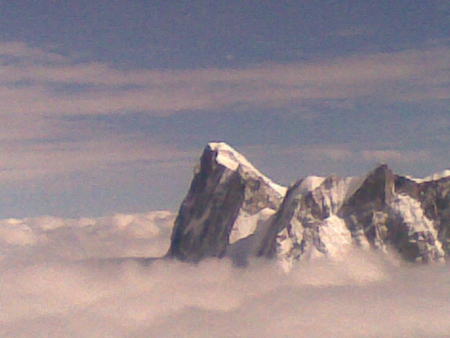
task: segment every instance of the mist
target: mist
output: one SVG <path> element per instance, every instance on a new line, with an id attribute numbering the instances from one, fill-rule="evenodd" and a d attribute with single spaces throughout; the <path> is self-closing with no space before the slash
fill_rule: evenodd
<path id="1" fill-rule="evenodd" d="M 448 265 L 409 265 L 393 257 L 355 250 L 341 261 L 318 260 L 297 264 L 291 273 L 286 274 L 273 262 L 254 260 L 245 268 L 236 267 L 227 259 L 220 260 L 210 259 L 194 265 L 168 260 L 159 260 L 146 264 L 131 260 L 115 261 L 108 258 L 123 257 L 153 257 L 162 255 L 167 251 L 174 215 L 170 212 L 161 211 L 130 215 L 116 215 L 93 219 L 64 219 L 52 217 L 0 220 L 0 336 L 17 337 L 297 337 L 324 337 L 328 336 L 351 337 L 372 336 L 395 337 L 436 337 L 449 335 L 450 329 L 450 274 Z"/>

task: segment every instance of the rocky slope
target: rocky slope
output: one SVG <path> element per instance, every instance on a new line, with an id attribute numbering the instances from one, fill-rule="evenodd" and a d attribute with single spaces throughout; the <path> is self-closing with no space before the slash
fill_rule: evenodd
<path id="1" fill-rule="evenodd" d="M 255 168 L 240 154 L 225 143 L 210 143 L 205 149 L 187 195 L 180 208 L 173 231 L 168 256 L 195 262 L 207 257 L 231 256 L 236 262 L 241 263 L 250 255 L 254 255 L 278 259 L 287 270 L 295 261 L 325 256 L 340 259 L 353 247 L 368 248 L 384 251 L 395 250 L 408 261 L 441 262 L 449 255 L 450 243 L 450 175 L 443 174 L 420 180 L 394 174 L 386 165 L 380 166 L 362 178 L 321 177 L 311 176 L 298 180 L 288 190 L 274 183 Z"/>
<path id="2" fill-rule="evenodd" d="M 262 225 L 280 207 L 286 188 L 274 183 L 255 168 L 240 154 L 225 143 L 210 143 L 205 149 L 201 157 L 199 165 L 196 169 L 189 191 L 180 208 L 173 231 L 168 256 L 183 260 L 196 262 L 205 257 L 224 257 L 230 245 L 255 233 L 258 227 Z"/>

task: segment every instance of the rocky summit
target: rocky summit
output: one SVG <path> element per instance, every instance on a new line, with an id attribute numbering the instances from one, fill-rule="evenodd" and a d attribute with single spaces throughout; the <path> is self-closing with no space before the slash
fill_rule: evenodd
<path id="1" fill-rule="evenodd" d="M 257 256 L 277 259 L 287 271 L 296 261 L 320 257 L 341 258 L 352 248 L 372 249 L 384 252 L 395 249 L 406 261 L 421 262 L 444 262 L 450 251 L 450 171 L 423 179 L 416 179 L 395 174 L 387 165 L 381 165 L 363 177 L 339 177 L 334 175 L 327 177 L 308 176 L 300 179 L 288 188 L 278 185 L 260 172 L 242 155 L 225 143 L 209 143 L 204 150 L 187 195 L 182 203 L 172 232 L 171 243 L 167 256 L 194 263 L 208 257 L 230 257 L 238 264 L 245 264 L 248 257 Z"/>

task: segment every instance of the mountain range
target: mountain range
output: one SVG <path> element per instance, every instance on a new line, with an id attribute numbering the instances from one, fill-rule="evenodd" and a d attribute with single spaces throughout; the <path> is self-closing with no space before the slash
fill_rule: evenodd
<path id="1" fill-rule="evenodd" d="M 395 174 L 386 164 L 380 165 L 363 177 L 341 177 L 333 175 L 327 177 L 309 176 L 301 178 L 287 188 L 274 182 L 259 171 L 241 154 L 226 143 L 208 143 L 203 151 L 188 192 L 180 207 L 172 232 L 170 247 L 166 256 L 189 262 L 196 262 L 209 257 L 230 257 L 236 264 L 245 264 L 250 257 L 264 257 L 278 260 L 285 270 L 289 270 L 296 261 L 313 259 L 317 257 L 342 258 L 352 249 L 373 250 L 384 252 L 393 251 L 406 260 L 413 262 L 445 262 L 450 252 L 450 170 L 422 179 Z"/>

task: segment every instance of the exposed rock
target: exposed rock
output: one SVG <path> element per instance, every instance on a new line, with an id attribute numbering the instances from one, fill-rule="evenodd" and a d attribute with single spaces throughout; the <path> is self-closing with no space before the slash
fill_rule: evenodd
<path id="1" fill-rule="evenodd" d="M 367 175 L 364 180 L 341 178 L 331 176 L 323 180 L 321 184 L 311 190 L 304 190 L 305 180 L 300 180 L 290 188 L 280 209 L 275 216 L 259 251 L 259 255 L 269 257 L 277 257 L 288 270 L 295 260 L 323 256 L 339 258 L 353 245 L 363 248 L 372 248 L 384 251 L 389 247 L 393 247 L 407 260 L 424 262 L 441 261 L 444 255 L 434 224 L 423 212 L 419 202 L 410 196 L 418 193 L 413 181 L 409 187 L 403 186 L 402 194 L 397 194 L 395 187 L 395 176 L 386 165 L 382 165 Z"/>
<path id="2" fill-rule="evenodd" d="M 259 256 L 277 257 L 288 270 L 295 260 L 324 256 L 338 257 L 350 248 L 352 243 L 351 234 L 345 223 L 337 214 L 343 203 L 348 192 L 355 180 L 348 178 L 344 179 L 334 176 L 321 180 L 319 186 L 310 184 L 310 180 L 320 181 L 312 177 L 308 177 L 297 182 L 290 188 L 282 205 L 275 216 L 258 253 Z"/>
<path id="3" fill-rule="evenodd" d="M 420 180 L 416 180 L 400 176 L 396 176 L 396 192 L 399 194 L 405 194 L 420 202 L 421 208 L 427 218 L 433 221 L 433 227 L 438 233 L 438 239 L 442 244 L 442 246 L 447 256 L 450 255 L 450 176 L 434 175 L 429 178 Z M 443 173 L 448 173 L 448 170 Z"/>
<path id="4" fill-rule="evenodd" d="M 183 260 L 196 262 L 205 257 L 223 257 L 226 253 L 229 245 L 249 236 L 256 232 L 258 226 L 270 217 L 280 205 L 286 189 L 274 183 L 257 170 L 240 154 L 225 143 L 211 143 L 205 148 L 200 161 L 200 165 L 196 171 L 189 191 L 180 208 L 173 231 L 168 256 Z"/>
<path id="5" fill-rule="evenodd" d="M 345 220 L 357 244 L 367 248 L 368 244 L 378 249 L 385 250 L 385 241 L 387 236 L 389 213 L 389 206 L 394 198 L 395 190 L 395 180 L 392 172 L 386 165 L 382 165 L 367 175 L 365 179 L 356 191 L 347 199 L 339 213 Z"/>
<path id="6" fill-rule="evenodd" d="M 309 176 L 294 183 L 288 190 L 274 183 L 255 168 L 240 154 L 224 143 L 211 143 L 204 149 L 199 168 L 195 174 L 188 194 L 181 206 L 172 235 L 172 242 L 168 255 L 183 260 L 195 262 L 203 258 L 230 256 L 238 263 L 245 261 L 246 256 L 254 255 L 278 259 L 288 270 L 296 260 L 325 256 L 340 259 L 353 247 L 386 251 L 390 248 L 398 251 L 405 260 L 427 262 L 443 261 L 445 256 L 449 254 L 450 218 L 450 177 L 441 175 L 422 180 L 396 175 L 385 165 L 380 166 L 362 178 L 341 178 L 333 175 L 328 177 Z"/>

